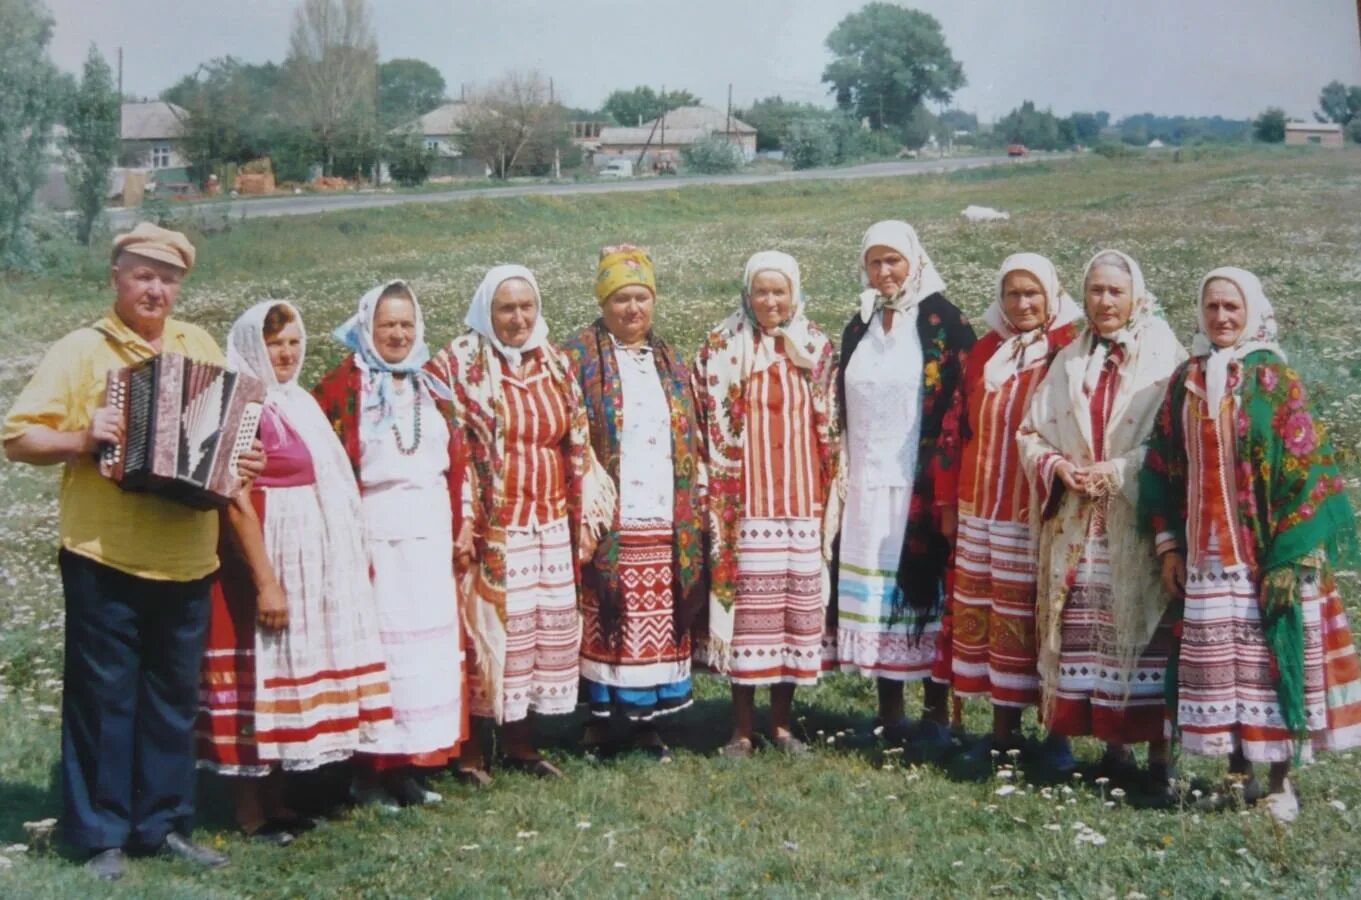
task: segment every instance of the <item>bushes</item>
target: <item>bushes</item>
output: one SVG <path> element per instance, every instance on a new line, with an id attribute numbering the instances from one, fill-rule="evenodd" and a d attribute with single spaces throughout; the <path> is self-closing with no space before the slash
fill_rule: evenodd
<path id="1" fill-rule="evenodd" d="M 703 174 L 714 174 L 735 172 L 742 166 L 745 160 L 741 147 L 716 134 L 712 134 L 706 138 L 683 148 L 681 152 L 687 168 L 693 172 Z"/>
<path id="2" fill-rule="evenodd" d="M 804 119 L 793 122 L 789 127 L 785 150 L 795 170 L 821 167 L 831 165 L 838 160 L 838 142 L 827 122 L 818 120 Z"/>
<path id="3" fill-rule="evenodd" d="M 411 187 L 423 184 L 429 177 L 435 158 L 434 152 L 426 148 L 420 133 L 409 132 L 392 138 L 388 151 L 389 171 L 393 179 L 403 186 Z"/>

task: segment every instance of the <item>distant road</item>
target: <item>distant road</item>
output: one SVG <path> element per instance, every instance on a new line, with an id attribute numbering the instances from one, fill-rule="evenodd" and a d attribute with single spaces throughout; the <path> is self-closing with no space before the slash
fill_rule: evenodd
<path id="1" fill-rule="evenodd" d="M 668 190 L 698 185 L 745 185 L 810 180 L 851 179 L 918 175 L 1000 165 L 1017 165 L 1063 156 L 1057 153 L 1040 157 L 1010 158 L 993 156 L 926 158 L 870 163 L 850 167 L 749 174 L 642 177 L 609 181 L 517 184 L 495 187 L 418 192 L 387 192 L 382 191 L 289 195 L 241 200 L 175 204 L 171 207 L 180 214 L 201 210 L 216 217 L 247 218 L 301 215 L 384 207 L 410 203 L 456 202 L 477 198 L 500 198 L 536 195 L 573 195 Z M 138 210 L 117 209 L 108 211 L 113 227 L 126 227 L 138 221 Z"/>

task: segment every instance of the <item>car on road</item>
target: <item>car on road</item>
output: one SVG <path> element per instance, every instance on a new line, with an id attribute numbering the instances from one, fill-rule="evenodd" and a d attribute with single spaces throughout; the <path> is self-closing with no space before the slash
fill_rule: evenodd
<path id="1" fill-rule="evenodd" d="M 1013 143 L 1008 145 L 1007 150 L 1007 155 L 1010 157 L 1022 157 L 1028 155 L 1028 150 L 1025 145 L 1018 143 Z"/>
<path id="2" fill-rule="evenodd" d="M 630 160 L 617 159 L 610 162 L 599 171 L 598 175 L 603 178 L 631 178 L 634 174 L 634 163 Z"/>

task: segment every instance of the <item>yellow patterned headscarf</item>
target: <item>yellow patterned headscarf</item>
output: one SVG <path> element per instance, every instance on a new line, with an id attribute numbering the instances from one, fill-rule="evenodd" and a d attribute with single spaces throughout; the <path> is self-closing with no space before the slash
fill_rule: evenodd
<path id="1" fill-rule="evenodd" d="M 596 300 L 602 304 L 618 289 L 631 285 L 641 285 L 647 287 L 656 297 L 656 284 L 652 260 L 646 250 L 632 245 L 623 245 L 603 247 L 598 264 L 595 291 Z"/>

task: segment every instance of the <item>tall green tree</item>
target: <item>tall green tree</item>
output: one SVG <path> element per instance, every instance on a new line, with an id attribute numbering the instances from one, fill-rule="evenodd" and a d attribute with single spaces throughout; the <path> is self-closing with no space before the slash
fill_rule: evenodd
<path id="1" fill-rule="evenodd" d="M 1072 128 L 1062 129 L 1059 121 L 1049 110 L 1037 110 L 1033 101 L 1025 100 L 1020 107 L 1014 109 L 998 122 L 995 129 L 1009 143 L 1020 143 L 1031 149 L 1052 150 L 1071 146 Z"/>
<path id="2" fill-rule="evenodd" d="M 256 66 L 228 56 L 211 60 L 161 94 L 162 99 L 182 107 L 188 114 L 183 124 L 182 149 L 189 162 L 190 176 L 202 185 L 216 167 L 224 163 L 240 163 L 273 154 L 280 142 L 282 131 L 297 127 L 278 115 L 280 68 L 271 62 Z"/>
<path id="3" fill-rule="evenodd" d="M 368 0 L 302 0 L 295 9 L 288 54 L 282 71 L 289 118 L 311 132 L 328 174 L 335 172 L 337 157 L 376 156 L 376 148 L 359 146 L 376 140 L 375 103 L 377 84 L 377 46 Z"/>
<path id="4" fill-rule="evenodd" d="M 791 131 L 797 122 L 812 122 L 838 113 L 810 103 L 787 101 L 777 95 L 755 101 L 748 109 L 734 110 L 734 115 L 757 129 L 757 150 L 789 149 Z M 808 147 L 819 148 L 823 146 L 821 138 L 827 133 L 825 129 L 819 130 L 806 127 L 800 131 L 800 143 L 805 154 L 812 153 Z"/>
<path id="5" fill-rule="evenodd" d="M 602 106 L 602 111 L 607 113 L 621 126 L 635 126 L 659 117 L 664 112 L 686 106 L 700 105 L 701 100 L 689 91 L 681 89 L 667 91 L 664 97 L 648 86 L 640 86 L 627 90 L 617 90 L 611 93 Z"/>
<path id="6" fill-rule="evenodd" d="M 390 129 L 406 123 L 438 107 L 445 102 L 446 82 L 437 68 L 421 60 L 404 58 L 386 61 L 378 66 L 378 110 L 380 122 L 384 129 Z"/>
<path id="7" fill-rule="evenodd" d="M 921 121 L 916 109 L 926 100 L 945 103 L 966 83 L 962 64 L 954 60 L 938 21 L 929 14 L 883 2 L 873 2 L 842 19 L 826 39 L 826 45 L 836 58 L 826 68 L 821 79 L 830 85 L 839 107 L 853 111 L 858 118 L 867 118 L 874 129 L 902 128 Z"/>
<path id="8" fill-rule="evenodd" d="M 1326 85 L 1321 91 L 1319 99 L 1320 111 L 1315 113 L 1315 118 L 1322 122 L 1331 122 L 1346 126 L 1361 114 L 1361 85 L 1346 86 L 1341 82 L 1335 80 Z"/>
<path id="9" fill-rule="evenodd" d="M 1283 109 L 1276 107 L 1269 107 L 1260 114 L 1253 122 L 1253 135 L 1256 140 L 1266 143 L 1280 143 L 1284 141 L 1285 135 L 1286 116 Z"/>
<path id="10" fill-rule="evenodd" d="M 66 122 L 67 134 L 64 147 L 67 165 L 67 178 L 76 207 L 78 240 L 88 247 L 96 223 L 103 211 L 120 145 L 121 98 L 114 83 L 110 67 L 93 44 L 87 55 L 80 84 L 71 100 Z"/>
<path id="11" fill-rule="evenodd" d="M 53 20 L 39 0 L 0 0 L 0 265 L 6 268 L 22 264 L 23 238 L 36 193 L 45 176 L 48 163 L 47 150 L 53 125 L 62 112 L 61 78 L 45 52 L 52 35 Z"/>

